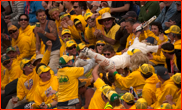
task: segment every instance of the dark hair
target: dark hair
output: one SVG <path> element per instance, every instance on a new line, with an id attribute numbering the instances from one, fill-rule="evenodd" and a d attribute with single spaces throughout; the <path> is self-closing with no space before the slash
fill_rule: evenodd
<path id="1" fill-rule="evenodd" d="M 18 16 L 18 20 L 19 22 L 22 15 L 23 17 L 23 15 L 27 17 L 27 18 L 29 22 L 29 16 L 26 14 L 20 14 L 19 18 Z"/>
<path id="2" fill-rule="evenodd" d="M 47 65 L 43 63 L 39 63 L 36 67 L 36 74 L 37 72 L 39 67 L 43 65 L 47 66 Z"/>
<path id="3" fill-rule="evenodd" d="M 166 43 L 162 45 L 161 48 L 165 50 L 174 50 L 174 45 L 170 43 Z M 170 52 L 169 54 L 174 54 L 174 52 Z"/>
<path id="4" fill-rule="evenodd" d="M 109 101 L 109 102 L 112 106 L 114 109 L 115 106 L 119 106 L 121 103 L 120 104 L 120 99 L 116 99 L 115 101 L 114 99 L 114 102 Z"/>
<path id="5" fill-rule="evenodd" d="M 112 73 L 108 73 L 108 78 L 107 80 L 106 73 L 103 73 L 103 75 L 102 80 L 107 84 L 110 86 L 112 86 L 112 83 L 114 83 L 115 79 L 114 75 Z"/>
<path id="6" fill-rule="evenodd" d="M 43 12 L 44 12 L 46 11 L 42 9 L 38 9 L 36 12 L 36 16 L 38 16 L 38 13 Z"/>
<path id="7" fill-rule="evenodd" d="M 178 84 L 175 83 L 176 86 L 180 89 L 181 89 L 181 84 L 182 83 Z"/>
<path id="8" fill-rule="evenodd" d="M 126 102 L 127 105 L 134 105 L 135 103 L 136 102 L 130 103 L 128 103 Z"/>
<path id="9" fill-rule="evenodd" d="M 154 74 L 149 72 L 148 75 L 146 75 L 141 72 L 142 76 L 146 79 L 152 76 Z"/>
<path id="10" fill-rule="evenodd" d="M 173 34 L 175 38 L 176 37 L 179 39 L 181 39 L 181 34 Z"/>
<path id="11" fill-rule="evenodd" d="M 102 53 L 108 51 L 112 53 L 115 53 L 114 49 L 112 45 L 107 44 L 107 45 L 104 46 L 102 52 Z"/>
<path id="12" fill-rule="evenodd" d="M 159 22 L 153 22 L 152 21 L 151 26 L 153 25 L 158 27 L 159 31 L 159 32 L 164 33 L 164 30 L 162 28 L 162 24 Z"/>
<path id="13" fill-rule="evenodd" d="M 78 1 L 71 1 L 72 5 L 76 2 L 80 2 Z"/>
<path id="14" fill-rule="evenodd" d="M 88 9 L 87 6 L 87 2 L 85 1 L 80 1 L 78 2 L 79 6 L 80 8 L 81 6 L 81 9 L 87 10 Z"/>
<path id="15" fill-rule="evenodd" d="M 133 25 L 136 23 L 136 20 L 132 18 L 127 19 L 125 22 L 129 22 L 132 26 Z"/>

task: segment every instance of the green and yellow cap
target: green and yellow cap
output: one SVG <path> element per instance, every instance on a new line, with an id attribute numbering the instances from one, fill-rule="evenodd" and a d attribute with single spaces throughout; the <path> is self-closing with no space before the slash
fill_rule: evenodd
<path id="1" fill-rule="evenodd" d="M 83 49 L 87 46 L 83 43 L 79 43 L 76 48 L 77 52 L 78 51 Z"/>
<path id="2" fill-rule="evenodd" d="M 138 52 L 142 52 L 138 49 L 131 49 L 133 50 L 129 50 L 127 51 L 128 55 L 132 55 L 131 56 L 135 53 Z"/>
<path id="3" fill-rule="evenodd" d="M 14 48 L 11 46 L 6 49 L 6 54 L 11 51 L 12 51 L 16 52 L 15 48 Z"/>
<path id="4" fill-rule="evenodd" d="M 165 31 L 166 34 L 171 33 L 177 34 L 181 34 L 181 30 L 179 26 L 175 25 L 172 25 L 172 27 L 171 25 L 169 29 Z"/>
<path id="5" fill-rule="evenodd" d="M 72 60 L 74 57 L 73 56 L 63 55 L 64 56 L 60 57 L 59 62 L 61 65 L 64 65 L 68 63 L 68 61 Z"/>
<path id="6" fill-rule="evenodd" d="M 181 73 L 177 73 L 172 76 L 172 81 L 173 79 L 174 83 L 179 84 L 181 83 Z"/>
<path id="7" fill-rule="evenodd" d="M 26 64 L 30 62 L 32 60 L 24 59 L 23 59 L 20 64 L 20 69 L 21 67 L 22 71 L 25 65 Z"/>

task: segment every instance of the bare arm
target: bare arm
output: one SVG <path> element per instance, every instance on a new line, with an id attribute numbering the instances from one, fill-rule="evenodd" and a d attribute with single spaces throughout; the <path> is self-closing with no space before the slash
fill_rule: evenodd
<path id="1" fill-rule="evenodd" d="M 57 30 L 56 25 L 54 21 L 49 21 L 49 23 L 48 27 L 50 31 L 50 33 L 46 32 L 46 35 L 44 31 L 44 33 L 46 37 L 54 41 L 57 39 Z"/>
<path id="2" fill-rule="evenodd" d="M 88 107 L 90 103 L 90 101 L 94 93 L 94 90 L 89 88 L 89 90 L 88 88 L 85 94 L 85 102 L 84 109 L 88 109 Z"/>
<path id="3" fill-rule="evenodd" d="M 130 4 L 128 3 L 124 5 L 124 6 L 116 8 L 111 8 L 110 11 L 111 13 L 116 12 L 121 12 L 128 11 L 130 7 Z"/>
<path id="4" fill-rule="evenodd" d="M 98 71 L 99 65 L 96 65 L 92 72 L 93 78 L 95 82 L 99 77 L 98 74 Z"/>
<path id="5" fill-rule="evenodd" d="M 36 54 L 40 54 L 40 50 L 41 46 L 40 39 L 37 33 L 35 33 L 36 39 Z"/>

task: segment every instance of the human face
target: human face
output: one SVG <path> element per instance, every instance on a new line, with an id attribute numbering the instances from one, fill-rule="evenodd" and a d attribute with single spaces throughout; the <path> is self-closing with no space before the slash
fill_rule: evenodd
<path id="1" fill-rule="evenodd" d="M 26 73 L 30 73 L 33 72 L 33 66 L 30 61 L 29 63 L 25 64 L 23 69 Z"/>
<path id="2" fill-rule="evenodd" d="M 62 39 L 65 43 L 71 39 L 71 34 L 67 33 L 63 35 L 62 34 Z"/>
<path id="3" fill-rule="evenodd" d="M 80 23 L 76 25 L 76 29 L 79 30 L 81 30 L 82 32 L 83 28 L 81 23 Z"/>
<path id="4" fill-rule="evenodd" d="M 102 51 L 105 44 L 101 43 L 98 43 L 96 46 L 98 53 L 102 54 Z"/>
<path id="5" fill-rule="evenodd" d="M 18 38 L 19 33 L 18 29 L 16 30 L 11 30 L 9 31 L 10 37 L 15 39 L 16 41 Z"/>
<path id="6" fill-rule="evenodd" d="M 7 54 L 8 57 L 12 58 L 16 58 L 17 54 L 17 52 L 15 51 L 9 51 Z"/>
<path id="7" fill-rule="evenodd" d="M 113 53 L 112 53 L 109 51 L 105 51 L 104 53 L 103 51 L 103 55 L 107 58 L 110 58 L 114 56 Z"/>
<path id="8" fill-rule="evenodd" d="M 78 2 L 75 2 L 73 5 L 74 10 L 77 16 L 78 15 L 82 15 L 82 10 L 79 6 Z"/>
<path id="9" fill-rule="evenodd" d="M 43 82 L 50 80 L 51 77 L 50 70 L 49 71 L 41 73 L 40 75 L 40 79 L 41 78 Z"/>
<path id="10" fill-rule="evenodd" d="M 159 28 L 157 26 L 153 25 L 151 27 L 151 31 L 157 36 L 159 36 Z"/>
<path id="11" fill-rule="evenodd" d="M 109 18 L 110 19 L 104 19 L 102 23 L 105 27 L 106 29 L 110 29 L 111 28 L 113 24 L 113 20 Z"/>
<path id="12" fill-rule="evenodd" d="M 67 52 L 71 55 L 76 56 L 76 45 L 72 45 L 71 47 L 67 47 Z"/>
<path id="13" fill-rule="evenodd" d="M 136 29 L 140 24 L 139 23 L 135 23 L 133 26 L 133 33 L 136 33 Z"/>
<path id="14" fill-rule="evenodd" d="M 56 20 L 59 21 L 59 13 L 56 9 L 53 13 L 52 11 L 51 17 Z"/>
<path id="15" fill-rule="evenodd" d="M 164 1 L 165 6 L 169 7 L 173 2 L 174 1 Z"/>
<path id="16" fill-rule="evenodd" d="M 40 23 L 41 24 L 47 23 L 46 22 L 46 17 L 47 17 L 45 13 L 46 12 L 39 12 L 37 17 L 36 17 Z"/>
<path id="17" fill-rule="evenodd" d="M 181 11 L 181 4 L 176 4 L 177 8 L 177 11 Z"/>
<path id="18" fill-rule="evenodd" d="M 129 23 L 131 22 L 126 22 L 125 25 L 125 29 L 126 29 L 128 33 L 132 33 L 132 29 L 133 29 L 131 24 Z"/>
<path id="19" fill-rule="evenodd" d="M 29 25 L 29 23 L 28 18 L 24 15 L 23 15 L 20 17 L 19 24 L 23 30 Z"/>
<path id="20" fill-rule="evenodd" d="M 171 59 L 172 54 L 171 56 L 169 53 L 163 52 L 163 54 L 167 59 Z"/>
<path id="21" fill-rule="evenodd" d="M 168 36 L 170 38 L 171 42 L 174 42 L 174 38 L 172 33 L 169 33 Z"/>
<path id="22" fill-rule="evenodd" d="M 71 19 L 67 16 L 63 18 L 60 20 L 64 22 L 65 21 L 66 22 L 70 20 Z"/>
<path id="23" fill-rule="evenodd" d="M 63 1 L 63 5 L 64 5 L 66 9 L 68 9 L 70 5 L 70 2 L 69 4 L 70 1 Z"/>
<path id="24" fill-rule="evenodd" d="M 11 70 L 12 60 L 7 61 L 3 62 L 3 66 L 9 70 Z"/>

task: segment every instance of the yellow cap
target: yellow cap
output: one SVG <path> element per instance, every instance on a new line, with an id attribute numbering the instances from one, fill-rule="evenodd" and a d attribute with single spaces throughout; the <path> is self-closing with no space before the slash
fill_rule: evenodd
<path id="1" fill-rule="evenodd" d="M 20 64 L 20 68 L 23 70 L 24 65 L 30 62 L 32 60 L 24 59 L 23 59 Z"/>
<path id="2" fill-rule="evenodd" d="M 66 42 L 66 48 L 69 47 L 71 47 L 73 45 L 77 45 L 75 41 L 74 40 L 70 40 Z"/>
<path id="3" fill-rule="evenodd" d="M 177 34 L 181 34 L 181 30 L 179 26 L 175 25 L 172 25 L 172 27 L 171 25 L 169 29 L 165 31 L 166 34 L 171 33 Z"/>
<path id="4" fill-rule="evenodd" d="M 86 46 L 84 43 L 79 43 L 77 47 L 76 48 L 77 51 L 84 49 Z"/>
<path id="5" fill-rule="evenodd" d="M 59 59 L 59 63 L 61 63 L 63 65 L 67 64 L 67 63 L 75 57 L 72 56 L 64 55 Z"/>
<path id="6" fill-rule="evenodd" d="M 87 12 L 89 13 L 85 13 L 84 18 L 85 21 L 88 21 L 86 20 L 94 14 L 91 12 Z"/>
<path id="7" fill-rule="evenodd" d="M 8 28 L 8 32 L 11 30 L 15 31 L 15 30 L 19 29 L 14 25 L 10 25 Z"/>
<path id="8" fill-rule="evenodd" d="M 160 108 L 161 109 L 173 109 L 171 104 L 167 103 L 163 103 Z"/>
<path id="9" fill-rule="evenodd" d="M 179 84 L 181 83 L 181 73 L 177 73 L 172 76 L 172 81 L 173 79 L 174 83 Z"/>
<path id="10" fill-rule="evenodd" d="M 153 73 L 154 71 L 153 67 L 152 69 L 153 66 L 149 64 L 144 64 L 141 66 L 139 66 L 139 69 L 142 73 L 143 74 L 147 75 L 149 73 Z"/>
<path id="11" fill-rule="evenodd" d="M 129 50 L 127 51 L 128 55 L 132 55 L 131 56 L 135 53 L 138 52 L 142 52 L 138 49 L 131 49 L 133 50 Z"/>
<path id="12" fill-rule="evenodd" d="M 105 41 L 102 40 L 98 40 L 96 43 L 96 44 L 101 43 L 106 44 Z"/>
<path id="13" fill-rule="evenodd" d="M 147 109 L 148 104 L 147 103 L 145 99 L 143 98 L 141 98 L 137 100 L 136 103 L 136 109 Z"/>
<path id="14" fill-rule="evenodd" d="M 134 103 L 134 98 L 133 94 L 132 94 L 128 92 L 126 92 L 122 97 L 121 95 L 121 99 L 125 101 L 127 103 Z"/>
<path id="15" fill-rule="evenodd" d="M 65 33 L 71 34 L 71 31 L 68 29 L 64 29 L 61 34 L 62 35 L 67 34 Z"/>
<path id="16" fill-rule="evenodd" d="M 107 85 L 105 85 L 101 87 L 100 88 L 100 89 L 105 96 L 106 96 L 107 92 L 111 90 L 113 90 L 112 87 L 106 84 Z"/>
<path id="17" fill-rule="evenodd" d="M 39 75 L 43 73 L 44 72 L 48 72 L 50 69 L 50 67 L 45 67 L 47 66 L 43 65 L 39 67 L 37 71 L 38 76 Z"/>
<path id="18" fill-rule="evenodd" d="M 106 97 L 110 100 L 109 101 L 113 102 L 117 99 L 119 99 L 119 96 L 116 91 L 112 90 L 110 90 L 106 93 Z"/>

